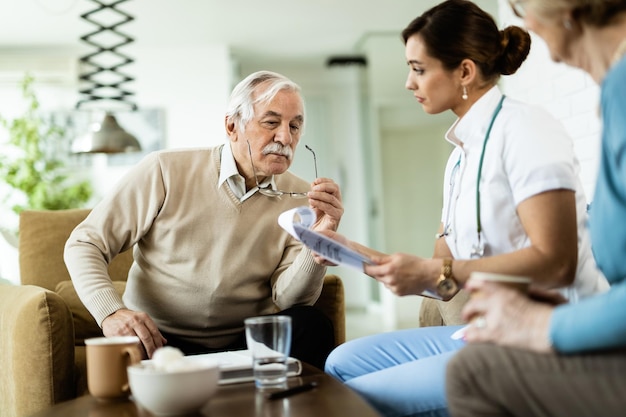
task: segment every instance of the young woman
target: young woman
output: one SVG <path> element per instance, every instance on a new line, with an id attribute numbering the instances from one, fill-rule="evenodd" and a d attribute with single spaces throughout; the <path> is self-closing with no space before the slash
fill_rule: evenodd
<path id="1" fill-rule="evenodd" d="M 590 217 L 590 232 L 597 264 L 611 284 L 609 291 L 573 304 L 554 305 L 537 302 L 486 283 L 472 282 L 468 284 L 469 291 L 481 291 L 480 299 L 470 300 L 464 311 L 465 318 L 481 317 L 486 326 L 469 329 L 466 335 L 469 342 L 491 342 L 468 346 L 455 357 L 448 370 L 448 390 L 451 413 L 455 416 L 499 415 L 514 416 L 624 416 L 626 408 L 626 263 L 626 230 L 623 226 L 626 210 L 626 0 L 527 0 L 511 2 L 515 12 L 524 19 L 526 26 L 545 40 L 555 61 L 569 64 L 588 72 L 601 86 L 601 113 L 603 123 L 601 161 Z"/>
<path id="2" fill-rule="evenodd" d="M 382 255 L 335 234 L 335 238 L 371 256 L 375 264 L 366 266 L 365 272 L 399 295 L 419 294 L 426 290 L 448 299 L 466 282 L 473 271 L 494 272 L 531 277 L 535 287 L 547 289 L 562 288 L 562 294 L 574 300 L 605 289 L 606 282 L 596 269 L 584 227 L 586 202 L 577 175 L 578 169 L 571 140 L 560 124 L 544 111 L 502 95 L 496 84 L 500 76 L 514 73 L 528 55 L 531 37 L 522 29 L 514 26 L 499 31 L 493 18 L 470 1 L 451 0 L 434 7 L 412 21 L 402 33 L 409 73 L 406 85 L 427 113 L 434 114 L 450 110 L 459 117 L 445 136 L 455 147 L 450 156 L 445 173 L 442 217 L 432 260 L 405 254 Z M 391 416 L 447 415 L 444 378 L 446 365 L 450 357 L 465 344 L 463 340 L 453 340 L 451 336 L 459 326 L 413 329 L 371 336 L 346 343 L 332 352 L 326 363 L 326 371 L 358 392 L 383 414 Z"/>

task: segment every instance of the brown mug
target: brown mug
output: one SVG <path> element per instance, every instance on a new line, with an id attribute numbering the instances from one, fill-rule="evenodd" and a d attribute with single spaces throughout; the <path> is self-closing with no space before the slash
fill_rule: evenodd
<path id="1" fill-rule="evenodd" d="M 127 366 L 140 362 L 142 358 L 139 338 L 135 336 L 121 336 L 117 337 L 102 337 L 86 339 L 87 378 L 89 393 L 100 400 L 111 400 L 125 398 L 130 394 L 127 372 Z"/>

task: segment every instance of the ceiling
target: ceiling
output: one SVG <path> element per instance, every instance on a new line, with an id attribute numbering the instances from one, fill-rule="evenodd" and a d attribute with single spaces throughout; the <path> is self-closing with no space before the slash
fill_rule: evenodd
<path id="1" fill-rule="evenodd" d="M 119 28 L 135 38 L 137 45 L 181 45 L 224 44 L 229 45 L 233 54 L 240 60 L 272 60 L 291 61 L 324 60 L 331 56 L 358 53 L 359 43 L 372 34 L 399 34 L 410 20 L 439 1 L 434 0 L 240 0 L 136 0 L 121 4 L 119 8 L 129 13 L 135 20 Z M 55 47 L 85 48 L 79 37 L 94 30 L 94 26 L 80 19 L 80 14 L 98 7 L 91 0 L 0 0 L 0 49 Z M 496 8 L 497 0 L 475 1 L 487 10 Z"/>

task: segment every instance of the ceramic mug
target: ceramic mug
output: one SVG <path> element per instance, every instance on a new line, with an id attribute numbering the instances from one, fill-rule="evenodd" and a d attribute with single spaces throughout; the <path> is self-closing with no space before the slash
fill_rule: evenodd
<path id="1" fill-rule="evenodd" d="M 142 356 L 139 337 L 134 336 L 121 336 L 119 337 L 102 337 L 86 339 L 87 378 L 89 393 L 98 399 L 107 400 L 126 398 L 130 393 L 127 372 L 127 366 L 141 362 Z"/>

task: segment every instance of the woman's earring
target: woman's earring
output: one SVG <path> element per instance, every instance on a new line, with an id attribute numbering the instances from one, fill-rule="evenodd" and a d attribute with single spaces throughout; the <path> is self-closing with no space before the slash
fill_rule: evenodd
<path id="1" fill-rule="evenodd" d="M 572 29 L 572 22 L 568 19 L 564 19 L 563 21 L 563 25 L 564 27 L 567 31 L 571 31 Z"/>
<path id="2" fill-rule="evenodd" d="M 463 86 L 463 91 L 462 98 L 463 100 L 467 100 L 468 99 L 468 95 L 466 86 Z"/>

